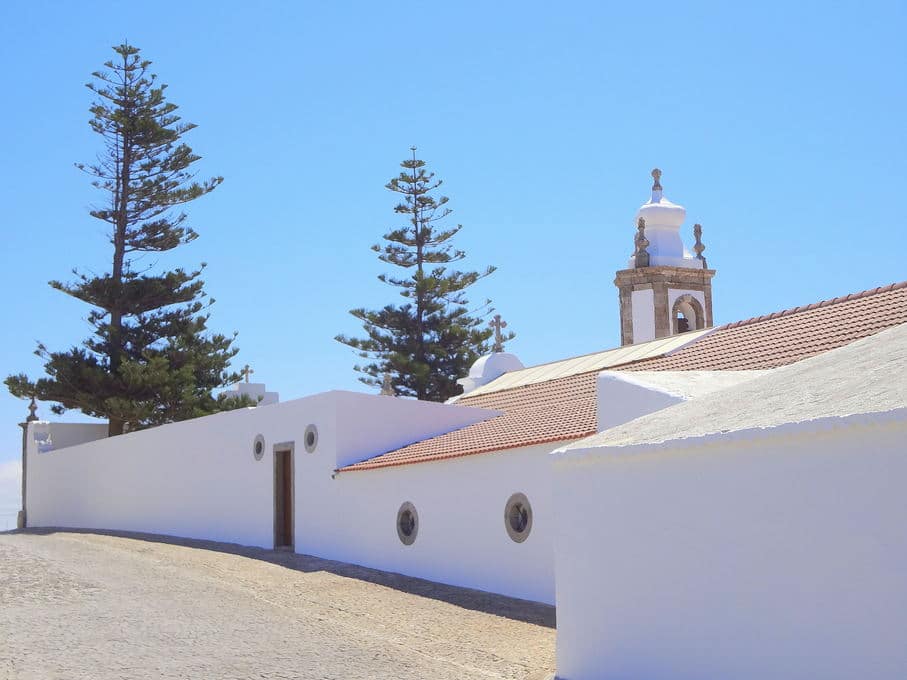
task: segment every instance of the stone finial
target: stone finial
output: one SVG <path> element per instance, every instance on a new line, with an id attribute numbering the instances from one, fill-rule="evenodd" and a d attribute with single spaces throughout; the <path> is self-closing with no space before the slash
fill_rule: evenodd
<path id="1" fill-rule="evenodd" d="M 383 375 L 382 385 L 380 394 L 386 396 L 396 396 L 395 390 L 392 381 L 392 377 L 390 372 L 385 372 Z"/>
<path id="2" fill-rule="evenodd" d="M 251 374 L 255 372 L 247 363 L 241 371 L 240 370 L 240 375 L 243 376 L 245 383 L 249 383 Z"/>
<path id="3" fill-rule="evenodd" d="M 637 233 L 635 237 L 635 249 L 634 256 L 636 268 L 641 268 L 648 267 L 650 261 L 649 254 L 646 250 L 650 244 L 649 240 L 645 237 L 645 218 L 639 217 L 637 225 Z"/>
<path id="4" fill-rule="evenodd" d="M 489 326 L 494 329 L 494 343 L 492 349 L 493 352 L 504 352 L 504 338 L 501 330 L 507 327 L 507 322 L 502 320 L 501 314 L 496 314 L 489 323 Z"/>
<path id="5" fill-rule="evenodd" d="M 654 181 L 652 188 L 653 191 L 661 191 L 662 187 L 660 183 L 660 178 L 662 174 L 662 170 L 656 168 L 651 171 L 651 175 Z"/>
<path id="6" fill-rule="evenodd" d="M 29 411 L 29 414 L 26 419 L 26 422 L 33 422 L 39 420 L 38 416 L 36 415 L 37 409 L 37 405 L 36 401 L 35 396 L 32 396 L 28 407 Z"/>
<path id="7" fill-rule="evenodd" d="M 696 259 L 701 260 L 703 264 L 703 268 L 707 270 L 707 263 L 706 258 L 703 257 L 702 253 L 706 248 L 701 240 L 702 228 L 698 223 L 694 225 L 694 231 L 695 243 L 693 249 L 694 250 Z"/>

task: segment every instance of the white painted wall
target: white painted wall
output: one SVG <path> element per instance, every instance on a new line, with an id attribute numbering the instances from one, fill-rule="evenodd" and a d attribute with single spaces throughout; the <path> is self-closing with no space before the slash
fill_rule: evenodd
<path id="1" fill-rule="evenodd" d="M 50 526 L 128 530 L 216 540 L 269 547 L 273 544 L 273 460 L 270 454 L 273 442 L 301 439 L 306 422 L 317 417 L 326 420 L 333 415 L 329 399 L 314 397 L 299 402 L 235 411 L 133 433 L 45 453 L 28 450 L 28 522 L 31 527 Z M 254 461 L 251 442 L 259 432 L 265 433 L 268 455 L 261 461 Z"/>
<path id="2" fill-rule="evenodd" d="M 268 547 L 273 545 L 273 444 L 296 441 L 296 489 L 306 487 L 300 476 L 308 470 L 304 457 L 303 437 L 307 424 L 317 424 L 319 475 L 328 481 L 335 466 L 367 457 L 369 444 L 373 455 L 457 427 L 490 417 L 494 412 L 465 407 L 449 406 L 337 391 L 273 405 L 224 413 L 61 449 L 40 453 L 33 435 L 45 425 L 32 423 L 29 440 L 27 485 L 28 523 L 31 527 L 49 526 L 129 530 L 225 541 Z M 258 462 L 251 453 L 255 435 L 264 434 L 267 454 Z M 338 427 L 338 413 L 343 415 L 342 427 Z"/>
<path id="3" fill-rule="evenodd" d="M 303 552 L 456 585 L 554 604 L 554 581 L 552 545 L 553 526 L 550 493 L 550 452 L 555 445 L 545 445 L 419 464 L 339 473 L 335 478 L 314 472 L 319 466 L 315 455 L 305 460 L 306 470 L 296 491 L 300 509 L 296 549 Z M 523 543 L 512 542 L 505 529 L 504 512 L 506 501 L 515 491 L 526 494 L 533 509 L 531 533 Z M 405 500 L 414 503 L 420 520 L 417 538 L 411 546 L 402 545 L 396 531 L 397 510 Z"/>
<path id="4" fill-rule="evenodd" d="M 633 344 L 655 340 L 655 321 L 654 292 L 652 288 L 648 289 L 635 290 L 631 292 L 631 306 L 633 330 Z"/>
<path id="5" fill-rule="evenodd" d="M 300 552 L 553 604 L 554 592 L 549 466 L 550 445 L 424 464 L 333 474 L 336 468 L 493 416 L 493 411 L 344 392 L 333 392 L 265 407 L 246 409 L 142 431 L 78 446 L 39 453 L 32 438 L 29 454 L 28 525 L 137 531 L 271 547 L 273 543 L 273 445 L 295 441 L 295 548 Z M 526 542 L 515 544 L 505 532 L 504 506 L 513 492 L 526 493 L 533 508 L 533 527 Z M 401 503 L 408 500 L 416 504 L 420 522 L 418 538 L 412 546 L 403 546 L 396 533 L 396 515 Z M 309 423 L 318 427 L 318 445 L 313 453 L 306 452 L 302 438 Z M 266 455 L 256 462 L 251 448 L 257 434 L 264 435 Z"/>
<path id="6" fill-rule="evenodd" d="M 868 425 L 865 417 L 804 424 L 648 447 L 575 451 L 557 457 L 554 472 L 554 499 L 557 510 L 556 554 L 558 623 L 557 675 L 568 680 L 644 678 L 648 680 L 849 679 L 893 680 L 907 678 L 907 501 L 903 483 L 907 476 L 907 411 Z"/>
<path id="7" fill-rule="evenodd" d="M 70 446 L 75 446 L 107 437 L 107 423 L 54 423 L 38 420 L 32 426 L 32 430 L 43 430 L 43 448 L 50 447 L 54 449 L 64 449 Z"/>
<path id="8" fill-rule="evenodd" d="M 498 411 L 463 406 L 342 391 L 328 393 L 334 396 L 336 406 L 334 419 L 330 424 L 336 431 L 334 469 L 353 464 L 380 454 L 499 415 Z"/>
<path id="9" fill-rule="evenodd" d="M 597 380 L 597 430 L 601 432 L 639 417 L 662 409 L 684 400 L 680 397 L 650 385 L 646 385 L 635 380 L 632 373 L 606 372 L 599 373 Z"/>

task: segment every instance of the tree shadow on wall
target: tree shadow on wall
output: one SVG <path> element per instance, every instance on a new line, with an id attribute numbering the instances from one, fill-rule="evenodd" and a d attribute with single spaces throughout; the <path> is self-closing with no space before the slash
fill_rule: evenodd
<path id="1" fill-rule="evenodd" d="M 555 628 L 555 607 L 548 605 L 467 588 L 448 585 L 404 575 L 287 551 L 278 551 L 236 544 L 136 532 L 61 528 L 35 528 L 0 533 L 11 534 L 48 535 L 59 533 L 100 535 L 222 553 L 261 561 L 304 573 L 326 572 L 342 577 L 370 583 L 406 593 L 439 601 L 463 608 L 549 628 Z"/>

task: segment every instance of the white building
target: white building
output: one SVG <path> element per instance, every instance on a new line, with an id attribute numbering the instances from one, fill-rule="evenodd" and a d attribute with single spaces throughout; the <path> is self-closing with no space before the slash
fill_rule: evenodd
<path id="1" fill-rule="evenodd" d="M 555 536 L 559 675 L 570 680 L 710 678 L 893 679 L 907 676 L 907 389 L 907 323 L 852 344 L 775 370 L 754 380 L 671 407 L 560 449 L 553 477 L 559 529 Z"/>
<path id="2" fill-rule="evenodd" d="M 665 413 L 685 413 L 690 427 L 707 419 L 719 424 L 724 395 L 771 380 L 776 371 L 794 370 L 799 362 L 907 322 L 907 282 L 712 328 L 711 270 L 707 268 L 698 228 L 692 256 L 685 250 L 679 234 L 686 211 L 663 197 L 658 172 L 651 199 L 639 209 L 635 252 L 629 268 L 617 272 L 623 347 L 524 369 L 517 358 L 500 352 L 482 359 L 462 383 L 467 391 L 447 405 L 339 391 L 182 422 L 107 439 L 98 427 L 31 422 L 26 433 L 24 515 L 28 525 L 142 531 L 287 549 L 560 606 L 559 659 L 568 680 L 607 677 L 597 664 L 617 658 L 629 665 L 642 648 L 628 647 L 618 656 L 598 653 L 583 629 L 609 631 L 609 613 L 575 606 L 582 593 L 563 586 L 565 577 L 587 585 L 592 600 L 610 606 L 609 591 L 598 590 L 591 577 L 608 580 L 615 551 L 626 550 L 621 559 L 630 560 L 637 544 L 608 545 L 593 530 L 604 511 L 618 512 L 609 470 L 604 464 L 585 480 L 577 480 L 579 453 L 548 454 L 586 438 L 626 431 L 644 436 Z M 652 497 L 641 516 L 671 516 L 671 508 Z M 641 510 L 626 506 L 600 526 L 605 529 Z M 756 415 L 765 409 L 759 401 L 743 406 Z M 848 402 L 841 394 L 827 397 L 845 409 Z M 580 490 L 567 503 L 564 496 L 574 482 Z M 682 466 L 671 459 L 660 478 Z M 645 610 L 653 616 L 662 602 L 647 602 Z M 567 530 L 585 525 L 589 538 Z M 813 399 L 807 389 L 798 398 Z M 716 412 L 698 409 L 710 403 Z M 664 569 L 672 555 L 662 555 Z"/>

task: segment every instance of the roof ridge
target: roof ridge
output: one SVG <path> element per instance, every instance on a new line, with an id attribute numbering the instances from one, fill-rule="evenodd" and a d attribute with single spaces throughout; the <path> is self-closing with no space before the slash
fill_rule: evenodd
<path id="1" fill-rule="evenodd" d="M 883 286 L 825 300 L 809 304 L 791 308 L 730 323 L 720 326 L 716 330 L 729 329 L 777 318 L 783 317 L 852 300 L 859 299 L 907 287 L 907 280 Z"/>

